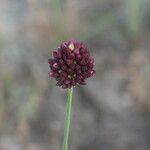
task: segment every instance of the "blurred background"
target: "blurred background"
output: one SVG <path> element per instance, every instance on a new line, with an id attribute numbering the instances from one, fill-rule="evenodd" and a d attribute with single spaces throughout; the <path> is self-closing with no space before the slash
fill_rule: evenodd
<path id="1" fill-rule="evenodd" d="M 69 149 L 72 150 L 150 150 L 150 0 L 0 0 L 0 150 L 60 150 L 63 138 L 64 118 L 66 95 L 66 91 L 60 88 L 55 86 L 56 82 L 48 77 L 49 67 L 47 61 L 51 56 L 52 52 L 60 43 L 69 39 L 74 39 L 82 41 L 88 46 L 95 60 L 96 75 L 91 79 L 87 81 L 88 85 L 81 87 L 75 87 L 74 92 L 73 113 Z"/>

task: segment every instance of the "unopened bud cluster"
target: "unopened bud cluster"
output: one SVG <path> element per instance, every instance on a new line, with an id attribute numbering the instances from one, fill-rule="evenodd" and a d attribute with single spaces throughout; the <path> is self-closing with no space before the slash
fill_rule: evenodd
<path id="1" fill-rule="evenodd" d="M 56 51 L 53 52 L 53 58 L 48 60 L 49 66 L 50 64 L 50 69 L 49 76 L 55 78 L 57 82 L 56 86 L 60 86 L 63 88 L 71 88 L 72 86 L 76 86 L 77 84 L 84 85 L 86 84 L 85 80 L 95 74 L 94 65 L 94 59 L 92 58 L 91 57 L 88 49 L 83 43 L 74 41 L 68 41 L 61 44 Z"/>

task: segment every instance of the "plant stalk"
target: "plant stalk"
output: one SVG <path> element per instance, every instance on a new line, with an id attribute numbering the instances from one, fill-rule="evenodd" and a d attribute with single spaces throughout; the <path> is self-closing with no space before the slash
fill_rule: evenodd
<path id="1" fill-rule="evenodd" d="M 70 127 L 71 119 L 72 105 L 72 101 L 73 91 L 73 87 L 70 89 L 68 89 L 67 94 L 67 104 L 66 108 L 65 121 L 64 133 L 63 146 L 63 150 L 68 150 L 68 145 L 69 135 Z"/>

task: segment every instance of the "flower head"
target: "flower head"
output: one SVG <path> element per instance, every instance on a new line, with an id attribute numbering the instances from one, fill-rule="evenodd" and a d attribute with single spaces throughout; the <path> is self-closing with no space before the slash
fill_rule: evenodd
<path id="1" fill-rule="evenodd" d="M 94 59 L 91 57 L 88 49 L 83 43 L 74 41 L 68 41 L 61 44 L 56 51 L 53 52 L 53 58 L 48 60 L 48 61 L 50 68 L 49 76 L 55 78 L 57 82 L 56 86 L 60 86 L 63 88 L 70 88 L 73 86 L 78 85 L 76 84 L 84 85 L 86 84 L 85 80 L 95 74 L 94 65 Z"/>

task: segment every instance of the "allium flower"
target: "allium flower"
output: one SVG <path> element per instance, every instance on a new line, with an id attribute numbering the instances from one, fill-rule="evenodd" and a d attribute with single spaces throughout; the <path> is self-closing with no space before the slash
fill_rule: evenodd
<path id="1" fill-rule="evenodd" d="M 57 82 L 56 86 L 60 86 L 63 88 L 70 88 L 73 86 L 78 85 L 76 84 L 84 85 L 86 84 L 85 80 L 95 74 L 94 65 L 94 59 L 91 57 L 88 49 L 83 43 L 74 41 L 68 41 L 61 44 L 56 51 L 53 52 L 53 58 L 48 60 L 49 66 L 50 64 L 50 69 L 49 76 L 55 78 Z"/>

